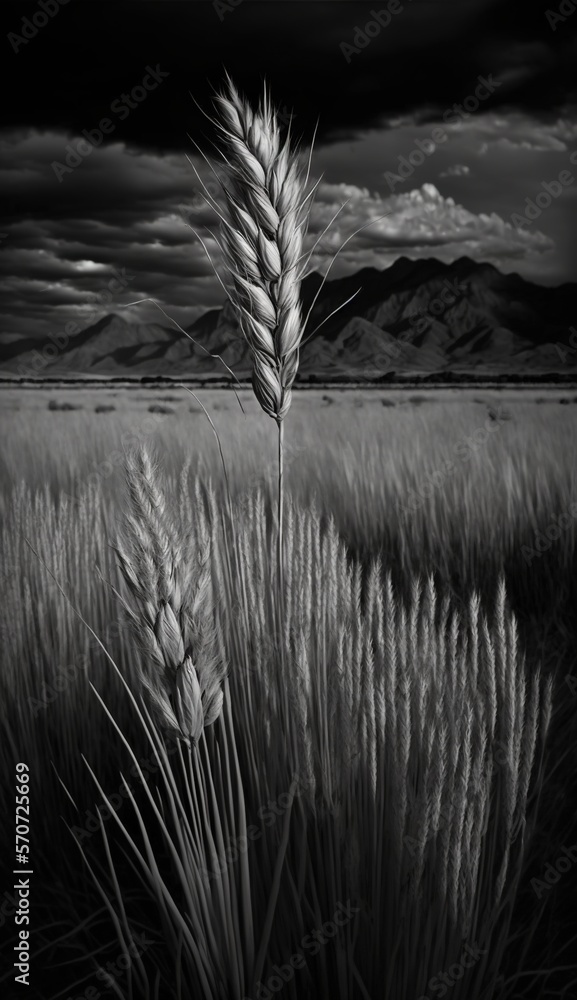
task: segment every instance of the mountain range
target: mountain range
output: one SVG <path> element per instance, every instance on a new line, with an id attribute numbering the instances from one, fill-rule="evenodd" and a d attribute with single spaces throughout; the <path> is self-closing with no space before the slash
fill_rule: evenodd
<path id="1" fill-rule="evenodd" d="M 309 316 L 300 356 L 299 378 L 304 380 L 377 381 L 381 379 L 449 373 L 453 376 L 530 375 L 577 372 L 577 333 L 570 324 L 577 321 L 577 283 L 551 288 L 533 284 L 514 274 L 504 274 L 488 263 L 477 263 L 464 256 L 449 265 L 434 259 L 412 260 L 402 257 L 385 270 L 365 268 L 349 276 L 324 282 L 317 272 L 304 279 L 301 290 L 304 317 Z M 251 358 L 230 304 L 207 311 L 186 329 L 188 335 L 162 324 L 129 322 L 112 313 L 70 338 L 64 348 L 41 352 L 46 340 L 14 336 L 2 347 L 0 374 L 25 377 L 120 377 L 169 376 L 192 379 L 227 377 L 227 366 L 241 380 L 251 374 Z"/>

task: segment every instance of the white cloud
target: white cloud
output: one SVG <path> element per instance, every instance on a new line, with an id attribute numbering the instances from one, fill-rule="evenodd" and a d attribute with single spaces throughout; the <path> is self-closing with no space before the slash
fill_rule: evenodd
<path id="1" fill-rule="evenodd" d="M 388 127 L 409 134 L 429 136 L 435 127 L 442 127 L 452 140 L 468 137 L 478 140 L 485 154 L 489 148 L 516 149 L 543 152 L 555 151 L 562 152 L 567 151 L 567 145 L 577 141 L 577 125 L 574 108 L 565 108 L 562 114 L 554 121 L 545 121 L 525 112 L 509 110 L 505 112 L 490 110 L 475 114 L 463 112 L 457 121 L 444 122 L 443 117 L 444 112 L 422 109 L 411 117 L 407 116 L 386 122 Z"/>
<path id="2" fill-rule="evenodd" d="M 418 189 L 385 197 L 351 185 L 322 183 L 319 189 L 311 217 L 311 234 L 319 234 L 338 209 L 349 199 L 330 231 L 322 240 L 322 248 L 315 253 L 316 265 L 334 253 L 350 234 L 363 227 L 361 232 L 352 238 L 343 252 L 343 258 L 354 269 L 364 266 L 380 266 L 402 253 L 410 253 L 414 256 L 436 256 L 448 262 L 466 254 L 474 259 L 495 261 L 528 257 L 550 251 L 554 246 L 553 242 L 540 231 L 518 230 L 494 212 L 474 214 L 450 197 L 444 198 L 433 184 L 426 183 Z"/>
<path id="3" fill-rule="evenodd" d="M 460 164 L 455 164 L 448 167 L 446 171 L 441 172 L 439 176 L 441 177 L 462 176 L 470 174 L 470 167 L 466 165 Z"/>
<path id="4" fill-rule="evenodd" d="M 547 123 L 519 112 L 512 112 L 504 116 L 491 111 L 447 127 L 448 132 L 456 134 L 466 134 L 479 141 L 478 153 L 483 156 L 492 150 L 538 152 L 565 152 L 568 148 L 567 144 L 577 141 L 577 123 L 561 117 L 555 121 Z"/>
<path id="5" fill-rule="evenodd" d="M 492 142 L 483 141 L 479 149 L 479 155 L 486 155 L 490 150 L 500 149 L 506 151 L 516 151 L 523 150 L 537 152 L 547 152 L 551 151 L 562 152 L 567 150 L 565 143 L 556 138 L 554 135 L 544 133 L 538 137 L 527 139 L 515 140 L 508 137 L 501 137 Z"/>
<path id="6" fill-rule="evenodd" d="M 215 216 L 203 206 L 195 173 L 184 156 L 134 152 L 118 141 L 95 149 L 60 184 L 50 164 L 64 157 L 67 144 L 76 140 L 61 132 L 20 131 L 6 134 L 0 146 L 0 183 L 8 195 L 8 214 L 2 228 L 10 230 L 11 254 L 0 254 L 0 276 L 7 293 L 6 332 L 52 329 L 64 320 L 79 318 L 112 275 L 112 269 L 124 269 L 134 276 L 114 304 L 152 295 L 180 322 L 189 322 L 192 311 L 222 302 L 223 293 L 196 237 L 186 223 L 207 235 L 203 227 L 214 225 Z M 472 154 L 476 139 L 498 147 L 505 158 L 509 144 L 563 143 L 577 137 L 577 127 L 565 116 L 546 126 L 525 116 L 490 113 L 447 128 L 450 140 L 424 162 L 436 165 L 413 178 L 423 186 L 391 196 L 374 192 L 383 176 L 383 138 L 399 142 L 387 155 L 411 151 L 415 135 L 430 135 L 431 125 L 362 137 L 366 146 L 344 146 L 337 161 L 332 147 L 327 172 L 359 183 L 321 183 L 314 202 L 308 247 L 317 238 L 339 208 L 344 207 L 312 259 L 312 267 L 325 270 L 329 258 L 352 233 L 365 226 L 345 247 L 331 272 L 335 277 L 368 266 L 383 268 L 403 254 L 414 258 L 432 256 L 448 262 L 464 255 L 526 274 L 552 262 L 554 242 L 535 228 L 519 231 L 504 220 L 519 203 L 517 169 L 504 172 L 499 212 L 484 213 L 486 192 L 495 191 L 494 166 L 490 160 L 474 160 L 474 182 L 464 176 L 472 171 L 463 164 Z M 431 182 L 439 176 L 463 176 L 462 188 L 471 193 L 459 195 L 470 208 L 443 197 Z M 536 190 L 542 174 L 532 165 Z M 216 247 L 209 236 L 206 243 L 212 254 Z M 26 204 L 25 219 L 17 206 Z M 192 157 L 205 177 L 199 158 Z M 152 306 L 149 318 L 159 318 Z"/>

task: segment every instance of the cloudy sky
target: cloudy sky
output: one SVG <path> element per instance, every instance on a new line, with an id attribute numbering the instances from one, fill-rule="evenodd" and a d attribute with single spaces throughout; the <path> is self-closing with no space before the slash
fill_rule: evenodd
<path id="1" fill-rule="evenodd" d="M 265 79 L 278 106 L 306 153 L 317 125 L 311 173 L 320 183 L 311 218 L 311 239 L 315 239 L 338 209 L 345 206 L 312 261 L 323 272 L 335 250 L 360 227 L 372 223 L 348 243 L 331 272 L 336 277 L 368 265 L 384 269 L 399 257 L 435 257 L 448 262 L 464 255 L 549 286 L 577 279 L 577 86 L 573 69 L 577 53 L 577 14 L 560 15 L 557 1 L 514 5 L 504 0 L 386 0 L 382 4 L 261 0 L 142 0 L 135 2 L 96 0 L 42 0 L 2 5 L 3 124 L 0 133 L 0 184 L 5 206 L 0 223 L 1 331 L 5 342 L 17 334 L 45 336 L 72 321 L 83 327 L 133 300 L 151 296 L 179 323 L 190 323 L 202 310 L 223 302 L 220 287 L 193 231 L 210 223 L 190 159 L 209 180 L 193 141 L 210 154 L 211 127 L 205 116 L 227 69 L 249 100 L 257 100 Z M 124 318 L 164 321 L 152 303 L 122 311 Z"/>

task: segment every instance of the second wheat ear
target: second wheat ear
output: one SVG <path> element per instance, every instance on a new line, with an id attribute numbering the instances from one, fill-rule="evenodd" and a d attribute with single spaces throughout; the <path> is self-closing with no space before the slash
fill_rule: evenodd
<path id="1" fill-rule="evenodd" d="M 124 531 L 115 548 L 125 587 L 120 598 L 136 641 L 142 653 L 141 684 L 153 713 L 163 731 L 170 737 L 193 745 L 197 743 L 204 728 L 212 724 L 220 714 L 223 700 L 222 684 L 226 670 L 218 655 L 218 645 L 213 616 L 209 537 L 203 532 L 182 538 L 172 520 L 154 463 L 145 448 L 140 448 L 127 467 L 127 482 L 129 502 Z"/>

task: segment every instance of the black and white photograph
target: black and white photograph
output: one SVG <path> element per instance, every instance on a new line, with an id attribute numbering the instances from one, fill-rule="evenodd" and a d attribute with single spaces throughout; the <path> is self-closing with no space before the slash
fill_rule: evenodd
<path id="1" fill-rule="evenodd" d="M 6 0 L 1 8 L 0 235 L 0 733 L 1 763 L 0 998 L 16 1000 L 577 1000 L 577 0 L 109 0 Z"/>

